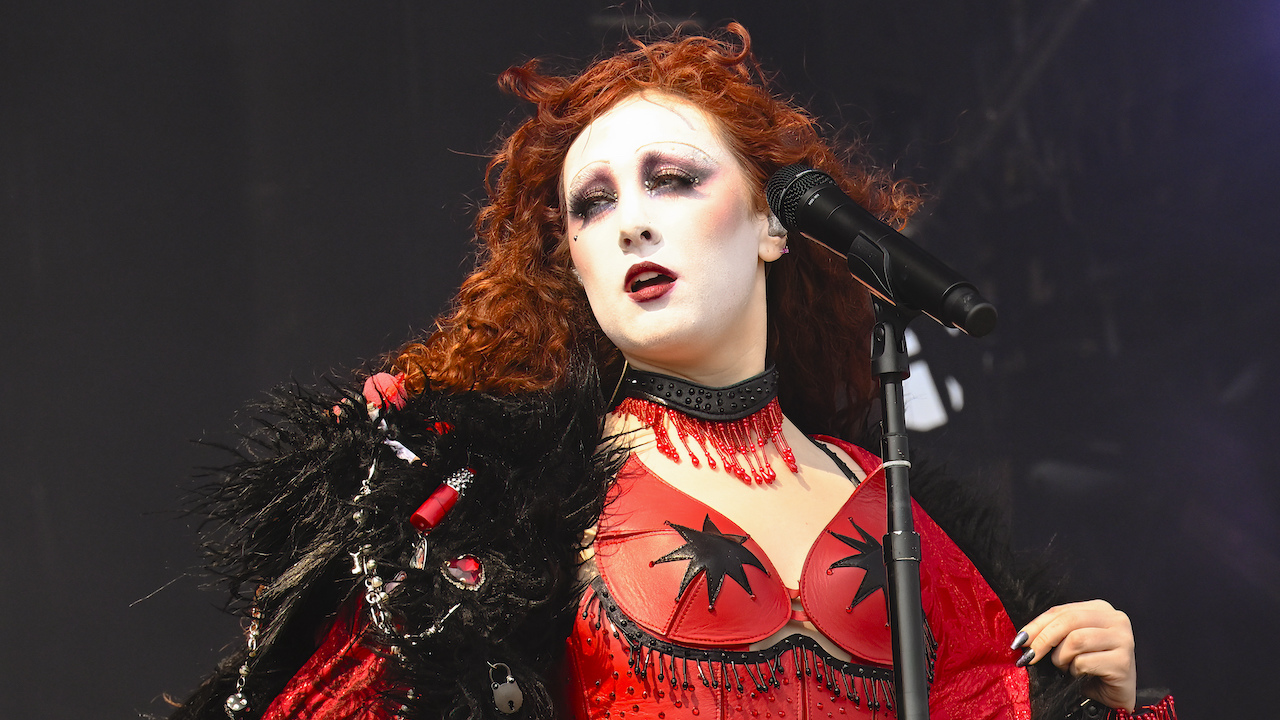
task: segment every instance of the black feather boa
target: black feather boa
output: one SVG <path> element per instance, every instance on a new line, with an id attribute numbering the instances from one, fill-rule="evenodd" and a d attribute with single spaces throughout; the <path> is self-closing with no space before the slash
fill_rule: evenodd
<path id="1" fill-rule="evenodd" d="M 364 590 L 351 568 L 350 551 L 368 543 L 384 578 L 405 574 L 389 602 L 408 633 L 420 632 L 448 615 L 436 633 L 413 644 L 369 630 L 375 647 L 399 647 L 396 687 L 413 688 L 412 698 L 393 689 L 386 700 L 406 718 L 503 718 L 492 703 L 488 663 L 506 663 L 525 694 L 520 718 L 554 718 L 562 650 L 579 593 L 577 559 L 583 532 L 597 523 L 609 482 L 623 458 L 619 451 L 601 451 L 603 404 L 594 374 L 583 373 L 565 392 L 518 397 L 424 392 L 383 415 L 385 426 L 369 419 L 361 394 L 338 389 L 327 394 L 296 387 L 278 390 L 257 408 L 262 425 L 199 498 L 211 570 L 225 578 L 231 592 L 228 609 L 245 614 L 252 603 L 263 615 L 263 631 L 245 690 L 250 708 L 240 717 L 256 719 L 313 652 L 340 607 Z M 943 472 L 913 471 L 912 490 L 917 501 L 975 563 L 1019 626 L 1059 601 L 1060 585 L 1043 566 L 1016 562 L 1007 542 L 1007 524 L 991 501 Z M 420 536 L 407 519 L 449 474 L 465 466 L 476 471 L 471 487 L 431 537 L 424 569 L 409 567 L 409 555 Z M 1034 718 L 1057 720 L 1070 717 L 1079 706 L 1078 683 L 1042 663 L 1031 669 Z M 172 718 L 226 719 L 223 702 L 234 691 L 243 651 L 227 658 Z M 478 591 L 463 590 L 446 581 L 439 568 L 449 559 L 474 554 L 484 565 L 486 580 Z M 406 464 L 383 442 L 389 438 L 404 444 L 424 461 Z M 357 505 L 352 503 L 376 461 L 371 493 Z M 352 518 L 362 508 L 372 520 L 363 529 Z"/>
<path id="2" fill-rule="evenodd" d="M 476 393 L 423 393 L 383 415 L 385 427 L 367 417 L 364 398 L 356 393 L 320 394 L 296 387 L 274 392 L 257 410 L 268 419 L 250 437 L 250 447 L 203 492 L 198 509 L 208 517 L 205 529 L 211 569 L 228 580 L 233 611 L 255 604 L 264 617 L 259 649 L 244 691 L 250 705 L 243 718 L 257 718 L 311 654 L 337 609 L 364 589 L 352 571 L 351 551 L 367 543 L 384 579 L 404 575 L 388 602 L 407 633 L 419 633 L 449 614 L 437 633 L 413 643 L 373 634 L 373 646 L 399 649 L 396 686 L 413 687 L 412 697 L 394 691 L 387 701 L 407 718 L 502 717 L 493 706 L 488 663 L 506 663 L 523 690 L 525 719 L 554 717 L 555 680 L 578 593 L 577 558 L 583 533 L 598 520 L 608 482 L 617 468 L 618 454 L 600 450 L 602 408 L 598 385 L 591 379 L 568 384 L 572 391 L 512 398 Z M 447 476 L 464 466 L 475 471 L 474 481 L 447 517 L 431 534 L 424 570 L 409 566 L 411 550 L 421 537 L 408 518 Z M 233 692 L 243 654 L 228 658 L 173 718 L 225 718 L 222 702 Z M 466 554 L 480 558 L 486 579 L 477 591 L 458 588 L 445 579 L 440 567 L 451 558 Z M 383 442 L 390 437 L 412 450 L 423 462 L 408 464 Z M 353 505 L 373 462 L 372 493 Z M 362 508 L 371 520 L 362 529 L 352 514 Z"/>

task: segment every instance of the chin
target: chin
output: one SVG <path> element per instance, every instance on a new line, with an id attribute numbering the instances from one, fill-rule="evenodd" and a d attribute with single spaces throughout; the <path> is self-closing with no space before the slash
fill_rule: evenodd
<path id="1" fill-rule="evenodd" d="M 642 363 L 666 374 L 683 374 L 694 373 L 701 368 L 714 364 L 714 358 L 722 348 L 715 343 L 707 343 L 705 334 L 697 333 L 668 335 L 661 338 L 651 338 L 639 342 L 634 338 L 624 346 L 619 346 L 620 351 L 633 362 Z"/>
<path id="2" fill-rule="evenodd" d="M 658 367 L 675 367 L 693 370 L 716 360 L 727 345 L 737 345 L 746 336 L 753 333 L 745 313 L 710 313 L 705 305 L 694 307 L 672 303 L 660 308 L 647 309 L 638 313 L 628 311 L 613 316 L 613 322 L 600 324 L 606 335 L 621 352 L 630 359 Z M 759 332 L 765 332 L 763 324 Z"/>

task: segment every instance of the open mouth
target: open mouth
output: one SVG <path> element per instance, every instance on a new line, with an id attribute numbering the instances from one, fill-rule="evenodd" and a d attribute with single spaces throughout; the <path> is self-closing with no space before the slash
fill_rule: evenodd
<path id="1" fill-rule="evenodd" d="M 674 278 L 665 274 L 652 271 L 648 271 L 638 274 L 632 281 L 629 288 L 629 292 L 637 292 L 653 286 L 667 284 L 674 282 Z"/>
<path id="2" fill-rule="evenodd" d="M 625 281 L 625 289 L 629 296 L 636 301 L 645 302 L 659 298 L 666 294 L 673 286 L 678 276 L 666 268 L 651 262 L 642 262 L 634 266 L 628 271 Z"/>

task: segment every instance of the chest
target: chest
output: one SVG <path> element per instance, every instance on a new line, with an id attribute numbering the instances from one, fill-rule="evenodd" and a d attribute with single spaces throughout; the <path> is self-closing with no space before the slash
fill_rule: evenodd
<path id="1" fill-rule="evenodd" d="M 810 548 L 848 499 L 862 477 L 879 466 L 879 460 L 868 453 L 863 466 L 845 454 L 842 461 L 825 445 L 817 445 L 801 435 L 790 443 L 800 463 L 800 473 L 790 472 L 781 461 L 772 463 L 778 475 L 775 481 L 765 485 L 741 482 L 726 472 L 684 460 L 673 461 L 655 450 L 638 450 L 628 461 L 623 475 L 629 491 L 647 483 L 654 483 L 674 489 L 675 493 L 661 492 L 657 494 L 710 510 L 718 517 L 726 518 L 761 549 L 785 586 L 796 589 Z"/>
<path id="2" fill-rule="evenodd" d="M 672 640 L 698 645 L 747 646 L 774 634 L 793 618 L 792 599 L 798 599 L 804 613 L 819 631 L 851 653 L 871 663 L 890 663 L 885 599 L 883 556 L 880 544 L 885 528 L 882 476 L 873 475 L 839 505 L 827 511 L 825 521 L 806 543 L 782 543 L 796 549 L 793 573 L 780 573 L 772 555 L 754 536 L 723 513 L 663 481 L 641 462 L 631 459 L 620 473 L 595 540 L 595 558 L 600 574 L 628 615 L 649 631 Z"/>

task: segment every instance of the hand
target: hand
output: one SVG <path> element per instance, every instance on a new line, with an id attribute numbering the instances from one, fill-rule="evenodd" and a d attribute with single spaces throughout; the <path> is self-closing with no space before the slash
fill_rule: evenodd
<path id="1" fill-rule="evenodd" d="M 1101 599 L 1053 607 L 1027 624 L 1015 639 L 1013 647 L 1030 647 L 1019 661 L 1019 665 L 1036 664 L 1048 654 L 1054 665 L 1076 677 L 1088 676 L 1083 690 L 1085 695 L 1112 707 L 1133 711 L 1136 700 L 1136 664 L 1133 633 L 1128 616 Z"/>

